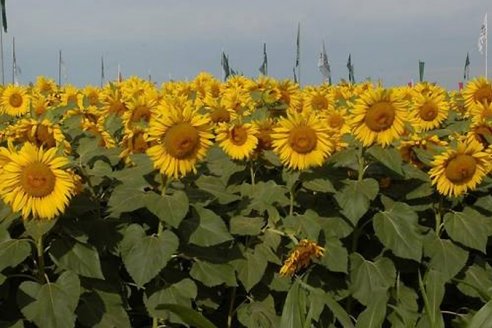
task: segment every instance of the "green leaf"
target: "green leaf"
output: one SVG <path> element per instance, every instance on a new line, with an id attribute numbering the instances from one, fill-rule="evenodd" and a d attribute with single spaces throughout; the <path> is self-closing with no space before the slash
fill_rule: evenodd
<path id="1" fill-rule="evenodd" d="M 404 175 L 402 168 L 402 159 L 400 153 L 397 149 L 393 148 L 383 148 L 379 145 L 375 145 L 367 149 L 367 153 L 373 157 L 382 164 L 396 173 L 402 176 Z"/>
<path id="2" fill-rule="evenodd" d="M 352 328 L 354 327 L 349 315 L 345 310 L 334 298 L 330 293 L 325 292 L 324 294 L 323 292 L 323 300 L 335 317 L 343 327 L 348 328 Z"/>
<path id="3" fill-rule="evenodd" d="M 164 268 L 171 257 L 176 251 L 179 245 L 179 241 L 175 234 L 168 230 L 163 231 L 159 236 L 152 235 L 147 237 L 142 227 L 136 224 L 132 224 L 126 230 L 122 241 L 120 247 L 122 258 L 125 267 L 137 285 L 141 287 L 153 278 Z"/>
<path id="4" fill-rule="evenodd" d="M 451 239 L 468 247 L 479 250 L 486 254 L 486 246 L 489 233 L 488 229 L 484 229 L 488 223 L 486 218 L 477 211 L 467 206 L 462 212 L 457 212 L 447 213 L 444 217 L 444 226 Z"/>
<path id="5" fill-rule="evenodd" d="M 377 213 L 373 218 L 373 225 L 375 233 L 384 246 L 392 250 L 395 255 L 403 258 L 410 259 L 420 262 L 422 255 L 422 250 L 423 244 L 422 237 L 418 232 L 418 215 L 414 212 L 410 206 L 404 203 L 394 202 L 390 199 L 383 196 L 381 199 L 385 207 L 385 211 Z"/>
<path id="6" fill-rule="evenodd" d="M 301 300 L 302 298 L 301 293 L 305 293 L 301 289 L 299 284 L 296 280 L 292 285 L 287 295 L 282 312 L 281 319 L 279 327 L 286 328 L 298 328 L 304 326 L 305 316 L 305 305 Z"/>
<path id="7" fill-rule="evenodd" d="M 289 199 L 285 195 L 288 191 L 285 186 L 278 185 L 272 180 L 265 182 L 261 181 L 257 183 L 254 187 L 250 189 L 250 195 L 253 200 L 249 206 L 259 211 L 264 211 L 270 206 L 278 204 L 278 205 L 283 206 L 289 204 Z"/>
<path id="8" fill-rule="evenodd" d="M 188 212 L 189 206 L 188 196 L 182 191 L 176 191 L 171 195 L 159 195 L 154 193 L 150 193 L 145 196 L 145 202 L 148 210 L 158 217 L 162 221 L 170 225 L 175 228 L 177 228 Z"/>
<path id="9" fill-rule="evenodd" d="M 133 187 L 125 184 L 118 186 L 114 189 L 108 202 L 108 206 L 110 211 L 111 216 L 117 218 L 124 212 L 131 212 L 136 210 L 140 208 L 146 207 L 145 197 L 145 193 L 143 191 L 137 190 Z"/>
<path id="10" fill-rule="evenodd" d="M 219 285 L 224 284 L 228 286 L 237 286 L 235 272 L 233 266 L 227 263 L 223 264 L 216 264 L 198 260 L 196 260 L 192 267 L 190 272 L 190 276 L 197 280 L 201 282 L 208 287 L 213 287 Z"/>
<path id="11" fill-rule="evenodd" d="M 351 225 L 349 221 L 344 219 L 340 217 L 321 217 L 319 221 L 318 221 L 321 226 L 325 236 L 330 237 L 328 236 L 335 237 L 341 239 L 347 237 L 352 233 L 354 229 Z"/>
<path id="12" fill-rule="evenodd" d="M 370 201 L 375 199 L 379 190 L 379 186 L 377 181 L 373 179 L 366 179 L 361 181 L 346 180 L 346 185 L 342 190 L 335 194 L 335 198 L 341 208 L 341 213 L 345 215 L 353 224 L 355 226 L 360 218 L 368 211 L 370 205 Z"/>
<path id="13" fill-rule="evenodd" d="M 457 286 L 460 291 L 466 295 L 472 297 L 479 297 L 486 302 L 492 299 L 492 272 L 491 267 L 486 263 L 485 268 L 477 264 L 472 264 L 474 265 L 469 266 L 465 273 L 465 276 Z"/>
<path id="14" fill-rule="evenodd" d="M 5 230 L 0 230 L 0 271 L 7 267 L 14 267 L 22 262 L 30 255 L 31 251 L 31 245 L 29 241 L 25 239 L 11 239 L 7 231 Z"/>
<path id="15" fill-rule="evenodd" d="M 468 326 L 468 328 L 491 328 L 492 326 L 492 321 L 489 319 L 492 318 L 492 301 L 489 301 L 473 316 Z"/>
<path id="16" fill-rule="evenodd" d="M 265 219 L 261 217 L 252 217 L 236 216 L 231 218 L 230 223 L 230 230 L 231 234 L 245 236 L 243 235 L 256 236 L 261 233 L 261 230 L 265 224 Z"/>
<path id="17" fill-rule="evenodd" d="M 206 247 L 216 245 L 234 239 L 229 233 L 227 228 L 222 218 L 210 210 L 199 206 L 193 206 L 198 216 L 198 225 L 189 238 L 189 242 L 196 245 Z"/>
<path id="18" fill-rule="evenodd" d="M 232 202 L 237 201 L 240 197 L 226 190 L 226 185 L 221 179 L 217 177 L 201 175 L 195 182 L 195 183 L 200 190 L 205 191 L 209 193 L 214 196 L 220 204 L 228 204 Z"/>
<path id="19" fill-rule="evenodd" d="M 59 238 L 52 243 L 49 252 L 51 258 L 61 269 L 70 270 L 82 276 L 93 278 L 104 279 L 101 269 L 99 255 L 96 249 L 90 245 L 81 243 L 71 239 L 63 238 Z"/>
<path id="20" fill-rule="evenodd" d="M 462 269 L 466 262 L 468 257 L 468 252 L 455 244 L 451 241 L 438 238 L 432 233 L 425 241 L 424 246 L 424 250 L 427 256 L 431 258 L 429 265 L 429 268 L 437 271 L 441 273 L 445 281 L 448 281 L 452 278 Z"/>
<path id="21" fill-rule="evenodd" d="M 357 253 L 350 254 L 350 261 L 351 265 L 350 276 L 351 283 L 350 288 L 353 296 L 362 304 L 368 306 L 373 301 L 373 297 L 376 293 L 385 292 L 393 285 L 396 275 L 395 267 L 390 259 L 382 257 L 374 262 L 365 260 L 361 255 Z"/>
<path id="22" fill-rule="evenodd" d="M 21 311 L 26 318 L 34 323 L 41 328 L 64 328 L 73 327 L 75 323 L 75 311 L 80 295 L 80 284 L 79 279 L 75 273 L 68 271 L 62 274 L 55 283 L 49 282 L 43 285 L 33 282 L 24 282 L 19 286 L 18 302 L 21 308 Z"/>
<path id="23" fill-rule="evenodd" d="M 167 310 L 172 312 L 178 316 L 187 324 L 197 328 L 216 328 L 216 326 L 206 318 L 198 312 L 188 307 L 183 306 L 175 304 L 161 304 L 156 308 L 162 310 Z"/>
<path id="24" fill-rule="evenodd" d="M 23 221 L 24 227 L 26 230 L 26 234 L 31 237 L 35 240 L 37 240 L 43 236 L 51 230 L 58 220 L 56 219 L 52 220 L 31 220 Z"/>
<path id="25" fill-rule="evenodd" d="M 423 295 L 425 306 L 425 315 L 421 321 L 429 323 L 431 327 L 444 327 L 443 317 L 440 310 L 440 306 L 442 302 L 444 295 L 445 291 L 444 282 L 441 273 L 432 269 L 427 272 L 425 279 L 425 287 L 422 286 L 422 282 L 420 282 L 421 292 Z M 420 321 L 419 325 L 423 323 Z"/>
<path id="26" fill-rule="evenodd" d="M 309 190 L 317 192 L 330 193 L 336 193 L 336 190 L 332 184 L 328 179 L 318 178 L 314 178 L 314 179 L 303 181 L 303 187 Z"/>
<path id="27" fill-rule="evenodd" d="M 382 327 L 383 323 L 385 319 L 388 297 L 386 292 L 380 292 L 373 295 L 373 298 L 365 310 L 359 315 L 357 319 L 356 328 L 377 328 Z"/>
<path id="28" fill-rule="evenodd" d="M 115 327 L 122 328 L 131 327 L 130 321 L 123 305 L 121 295 L 117 293 L 99 290 L 94 290 L 83 294 L 82 293 L 79 305 L 77 309 L 77 319 L 85 326 L 97 328 L 110 328 Z"/>
<path id="29" fill-rule="evenodd" d="M 321 264 L 330 270 L 336 272 L 340 272 L 347 273 L 348 261 L 348 253 L 346 249 L 342 244 L 339 239 L 332 237 L 327 239 L 324 246 L 325 250 L 324 256 L 320 260 Z"/>
<path id="30" fill-rule="evenodd" d="M 267 260 L 263 257 L 261 253 L 254 253 L 247 251 L 244 255 L 245 259 L 234 260 L 233 264 L 238 272 L 238 280 L 242 283 L 244 287 L 248 292 L 260 281 L 264 274 L 267 266 Z"/>
<path id="31" fill-rule="evenodd" d="M 419 317 L 418 306 L 417 299 L 418 301 L 418 296 L 415 290 L 406 286 L 397 279 L 397 284 L 394 290 L 394 296 L 393 296 L 396 301 L 396 306 L 392 306 L 393 312 L 388 315 L 388 320 L 391 324 L 392 327 L 398 328 L 415 327 L 417 321 Z"/>
<path id="32" fill-rule="evenodd" d="M 284 229 L 289 232 L 296 235 L 301 235 L 309 239 L 317 240 L 321 231 L 321 227 L 319 223 L 320 219 L 317 213 L 311 210 L 307 210 L 305 214 L 299 215 L 288 216 L 283 219 Z"/>
<path id="33" fill-rule="evenodd" d="M 165 318 L 170 314 L 166 310 L 160 309 L 159 305 L 166 303 L 178 304 L 183 306 L 190 307 L 192 306 L 191 300 L 196 299 L 197 295 L 197 286 L 191 279 L 186 278 L 164 288 L 154 291 L 147 297 L 144 300 L 147 310 L 152 317 Z"/>
<path id="34" fill-rule="evenodd" d="M 268 296 L 264 301 L 260 302 L 257 301 L 255 302 L 252 301 L 245 303 L 238 307 L 237 313 L 238 321 L 246 327 L 268 328 L 275 327 L 279 327 L 279 317 L 277 317 L 275 309 L 274 301 L 272 296 Z"/>

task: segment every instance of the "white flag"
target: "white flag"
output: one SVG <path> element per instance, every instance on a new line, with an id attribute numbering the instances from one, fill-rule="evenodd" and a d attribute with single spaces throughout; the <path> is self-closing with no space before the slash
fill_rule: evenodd
<path id="1" fill-rule="evenodd" d="M 323 41 L 322 51 L 320 55 L 318 63 L 318 67 L 324 79 L 328 81 L 331 85 L 331 71 L 328 58 L 326 51 L 324 42 Z"/>
<path id="2" fill-rule="evenodd" d="M 478 41 L 478 49 L 481 54 L 484 54 L 484 46 L 487 42 L 487 12 L 484 17 L 484 21 L 481 27 L 480 34 Z"/>

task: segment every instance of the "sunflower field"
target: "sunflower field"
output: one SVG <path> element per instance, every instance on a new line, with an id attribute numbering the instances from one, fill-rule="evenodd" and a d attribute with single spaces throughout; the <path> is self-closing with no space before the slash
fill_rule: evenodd
<path id="1" fill-rule="evenodd" d="M 0 327 L 288 327 L 492 327 L 492 240 L 492 99 L 492 81 L 480 77 L 470 81 L 462 91 L 450 91 L 428 81 L 411 86 L 386 88 L 372 83 L 300 86 L 289 80 L 278 80 L 264 76 L 254 79 L 234 75 L 224 82 L 202 72 L 192 81 L 171 81 L 158 85 L 135 77 L 98 87 L 59 86 L 52 80 L 41 76 L 31 86 L 7 85 L 0 89 Z"/>

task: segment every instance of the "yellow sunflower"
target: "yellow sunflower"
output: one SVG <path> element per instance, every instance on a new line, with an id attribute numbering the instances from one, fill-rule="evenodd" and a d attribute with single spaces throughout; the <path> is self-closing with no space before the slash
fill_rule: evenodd
<path id="1" fill-rule="evenodd" d="M 326 89 L 323 89 L 319 87 L 314 88 L 312 87 L 307 87 L 303 93 L 303 112 L 310 111 L 318 112 L 334 110 L 334 97 L 332 92 Z"/>
<path id="2" fill-rule="evenodd" d="M 467 110 L 471 110 L 473 106 L 478 104 L 487 102 L 488 104 L 492 103 L 492 83 L 484 77 L 480 77 L 474 79 L 467 84 L 463 92 L 463 96 Z"/>
<path id="3" fill-rule="evenodd" d="M 290 277 L 297 271 L 303 268 L 308 267 L 311 262 L 313 258 L 321 258 L 324 254 L 325 249 L 317 244 L 316 242 L 305 239 L 303 239 L 296 245 L 287 258 L 284 263 L 280 270 L 280 275 Z"/>
<path id="4" fill-rule="evenodd" d="M 123 149 L 119 156 L 121 158 L 125 160 L 125 162 L 130 163 L 129 156 L 132 154 L 145 153 L 150 146 L 150 144 L 147 140 L 146 133 L 142 128 L 135 128 L 129 129 L 125 129 L 123 137 L 120 143 L 121 148 Z"/>
<path id="5" fill-rule="evenodd" d="M 477 125 L 483 123 L 490 123 L 492 120 L 492 102 L 490 103 L 486 102 L 480 103 L 478 103 L 472 106 L 468 112 L 469 112 L 472 122 L 473 125 Z"/>
<path id="6" fill-rule="evenodd" d="M 162 108 L 151 117 L 148 130 L 148 141 L 158 143 L 148 149 L 147 153 L 154 163 L 154 167 L 167 176 L 177 178 L 185 175 L 191 171 L 196 172 L 195 164 L 204 158 L 207 150 L 212 144 L 213 135 L 210 131 L 210 119 L 204 115 L 200 115 L 197 111 L 193 109 L 192 104 L 187 102 L 180 108 L 172 107 Z"/>
<path id="7" fill-rule="evenodd" d="M 27 113 L 29 109 L 29 102 L 30 98 L 25 87 L 12 85 L 8 85 L 3 91 L 0 102 L 2 107 L 2 112 L 10 116 L 19 116 L 23 115 Z"/>
<path id="8" fill-rule="evenodd" d="M 400 142 L 399 148 L 400 154 L 403 160 L 415 166 L 415 167 L 422 168 L 426 166 L 425 163 L 422 162 L 417 153 L 418 149 L 425 151 L 436 152 L 442 147 L 447 146 L 447 142 L 439 139 L 437 135 L 431 135 L 425 136 L 418 134 L 413 134 L 406 140 Z"/>
<path id="9" fill-rule="evenodd" d="M 44 150 L 29 143 L 25 143 L 19 152 L 10 152 L 10 160 L 3 168 L 0 174 L 0 196 L 6 204 L 10 205 L 14 212 L 21 212 L 24 219 L 34 218 L 35 219 L 45 219 L 50 220 L 63 213 L 75 191 L 75 185 L 73 173 L 63 168 L 69 164 L 69 160 L 64 157 L 57 157 L 55 148 Z"/>
<path id="10" fill-rule="evenodd" d="M 413 103 L 410 110 L 410 119 L 414 127 L 417 132 L 431 130 L 439 127 L 442 122 L 448 117 L 449 105 L 442 93 L 433 93 L 429 95 L 423 95 L 419 93 L 414 95 L 413 99 Z"/>
<path id="11" fill-rule="evenodd" d="M 279 120 L 271 135 L 274 151 L 279 157 L 283 164 L 290 168 L 302 170 L 312 167 L 321 166 L 333 150 L 333 144 L 330 137 L 330 132 L 316 114 L 312 113 L 306 114 L 290 114 L 286 117 Z"/>
<path id="12" fill-rule="evenodd" d="M 456 147 L 450 147 L 442 154 L 435 156 L 429 174 L 432 181 L 432 185 L 436 185 L 438 192 L 447 196 L 459 196 L 468 191 L 476 188 L 489 171 L 491 158 L 489 154 L 484 151 L 482 144 L 471 137 L 464 141 L 457 141 Z"/>
<path id="13" fill-rule="evenodd" d="M 405 121 L 407 117 L 407 102 L 402 99 L 399 93 L 393 91 L 380 88 L 370 89 L 360 95 L 355 104 L 351 114 L 350 123 L 353 132 L 356 139 L 362 142 L 363 146 L 369 146 L 376 142 L 382 146 L 386 146 L 403 134 Z"/>
<path id="14" fill-rule="evenodd" d="M 57 91 L 57 87 L 56 82 L 52 79 L 47 78 L 43 76 L 38 76 L 34 85 L 35 90 L 45 95 L 53 94 Z"/>
<path id="15" fill-rule="evenodd" d="M 258 131 L 256 127 L 250 123 L 240 124 L 234 124 L 222 123 L 216 130 L 216 140 L 220 146 L 228 156 L 235 160 L 242 160 L 250 158 L 257 145 L 258 141 L 256 135 Z"/>

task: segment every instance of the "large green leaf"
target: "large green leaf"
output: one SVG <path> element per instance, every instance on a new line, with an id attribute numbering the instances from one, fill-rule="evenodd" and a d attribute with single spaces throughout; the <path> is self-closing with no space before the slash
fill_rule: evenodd
<path id="1" fill-rule="evenodd" d="M 222 264 L 216 264 L 208 262 L 197 260 L 193 265 L 190 272 L 190 276 L 197 280 L 201 282 L 208 287 L 213 287 L 219 285 L 224 284 L 228 286 L 237 286 L 235 272 L 233 266 L 228 263 Z"/>
<path id="2" fill-rule="evenodd" d="M 473 316 L 468 326 L 468 328 L 491 328 L 492 326 L 492 320 L 491 322 L 492 314 L 492 301 L 489 301 Z"/>
<path id="3" fill-rule="evenodd" d="M 192 306 L 191 300 L 196 299 L 197 297 L 197 285 L 190 279 L 186 278 L 163 288 L 153 291 L 144 300 L 147 310 L 151 316 L 163 319 L 170 318 L 171 322 L 183 323 L 182 319 L 166 310 L 159 307 L 160 304 L 176 304 L 191 308 Z"/>
<path id="4" fill-rule="evenodd" d="M 238 321 L 246 327 L 268 328 L 279 327 L 279 318 L 276 314 L 274 302 L 273 297 L 269 295 L 265 300 L 260 302 L 256 301 L 257 302 L 252 301 L 245 303 L 238 307 L 237 313 Z"/>
<path id="5" fill-rule="evenodd" d="M 201 175 L 195 182 L 199 189 L 207 192 L 214 196 L 220 204 L 228 204 L 237 200 L 241 197 L 232 193 L 226 189 L 226 184 L 218 177 L 209 176 Z"/>
<path id="6" fill-rule="evenodd" d="M 421 293 L 424 299 L 425 309 L 425 314 L 419 322 L 418 327 L 424 327 L 430 324 L 430 327 L 444 327 L 444 323 L 440 308 L 444 296 L 445 290 L 444 281 L 441 273 L 435 270 L 431 269 L 427 273 L 424 279 L 424 282 L 420 281 Z"/>
<path id="7" fill-rule="evenodd" d="M 57 222 L 57 218 L 53 220 L 27 220 L 23 221 L 24 226 L 26 230 L 26 234 L 31 237 L 35 240 L 37 240 L 49 232 L 54 226 Z"/>
<path id="8" fill-rule="evenodd" d="M 248 292 L 260 281 L 264 274 L 267 266 L 267 260 L 263 257 L 261 253 L 255 252 L 246 251 L 244 255 L 245 259 L 240 259 L 233 262 L 237 272 L 238 272 L 238 280 L 242 283 L 244 287 Z"/>
<path id="9" fill-rule="evenodd" d="M 394 254 L 400 257 L 408 259 L 412 259 L 419 262 L 422 256 L 422 250 L 423 244 L 422 237 L 418 231 L 418 217 L 411 207 L 405 203 L 395 202 L 388 198 L 383 196 L 381 199 L 385 207 L 385 211 L 380 212 L 375 215 L 373 219 L 373 225 L 375 233 L 384 246 L 392 250 Z"/>
<path id="10" fill-rule="evenodd" d="M 194 217 L 195 223 L 188 219 L 188 224 L 196 223 L 196 227 L 192 234 L 190 235 L 189 242 L 196 245 L 206 247 L 216 245 L 227 241 L 234 238 L 229 233 L 227 228 L 222 218 L 212 211 L 208 209 L 199 206 L 195 206 L 197 217 Z"/>
<path id="11" fill-rule="evenodd" d="M 246 235 L 255 236 L 260 234 L 262 229 L 265 224 L 265 219 L 261 217 L 252 217 L 236 216 L 231 218 L 230 223 L 230 232 L 234 235 L 242 235 L 242 236 Z"/>
<path id="12" fill-rule="evenodd" d="M 302 215 L 296 215 L 288 216 L 283 219 L 284 230 L 294 235 L 301 236 L 302 238 L 306 238 L 314 240 L 318 240 L 321 227 L 319 223 L 321 220 L 318 214 L 312 210 L 308 210 Z"/>
<path id="13" fill-rule="evenodd" d="M 492 299 L 492 271 L 491 267 L 487 264 L 485 264 L 485 267 L 477 264 L 473 264 L 466 269 L 465 276 L 460 282 L 457 286 L 460 291 L 466 295 L 472 297 L 480 297 L 483 301 L 488 301 Z"/>
<path id="14" fill-rule="evenodd" d="M 67 271 L 62 274 L 55 283 L 49 282 L 43 285 L 31 281 L 23 282 L 19 288 L 18 301 L 22 313 L 28 320 L 34 322 L 39 328 L 64 328 L 73 327 L 75 323 L 75 311 L 80 295 L 80 284 L 79 279 L 75 273 Z"/>
<path id="15" fill-rule="evenodd" d="M 188 196 L 182 191 L 176 191 L 171 195 L 159 195 L 154 193 L 150 193 L 145 196 L 145 202 L 148 210 L 155 214 L 159 219 L 175 228 L 177 228 L 188 212 L 189 206 Z"/>
<path id="16" fill-rule="evenodd" d="M 448 234 L 453 240 L 471 248 L 479 250 L 485 253 L 487 241 L 489 234 L 489 229 L 487 229 L 488 220 L 481 214 L 477 211 L 467 206 L 462 212 L 453 212 L 447 213 L 444 217 L 444 226 Z"/>
<path id="17" fill-rule="evenodd" d="M 148 282 L 153 278 L 164 268 L 171 257 L 176 251 L 179 245 L 179 241 L 175 234 L 168 230 L 163 231 L 160 235 L 156 235 L 146 236 L 145 232 L 141 226 L 136 224 L 132 224 L 126 229 L 123 240 L 120 245 L 121 256 L 126 269 L 138 286 L 142 286 Z"/>
<path id="18" fill-rule="evenodd" d="M 145 194 L 143 191 L 138 190 L 131 186 L 124 184 L 118 186 L 114 189 L 108 202 L 108 206 L 110 211 L 111 216 L 118 218 L 122 212 L 131 212 L 140 208 L 146 207 Z"/>
<path id="19" fill-rule="evenodd" d="M 287 295 L 283 308 L 279 327 L 286 328 L 297 328 L 304 327 L 306 313 L 305 298 L 304 291 L 300 288 L 300 284 L 296 281 L 291 287 Z"/>
<path id="20" fill-rule="evenodd" d="M 365 179 L 361 181 L 346 180 L 346 185 L 342 190 L 335 194 L 335 198 L 341 208 L 341 213 L 345 215 L 353 224 L 355 226 L 360 218 L 368 211 L 370 205 L 370 201 L 375 199 L 379 190 L 379 186 L 377 181 L 373 179 Z"/>
<path id="21" fill-rule="evenodd" d="M 361 303 L 367 306 L 372 302 L 373 296 L 377 293 L 386 292 L 393 284 L 395 280 L 396 274 L 395 268 L 391 260 L 383 257 L 378 259 L 374 262 L 365 260 L 361 255 L 357 253 L 350 254 L 350 261 L 351 265 L 350 276 L 351 283 L 350 288 L 353 296 Z"/>
<path id="22" fill-rule="evenodd" d="M 325 250 L 324 256 L 320 260 L 321 264 L 325 266 L 330 270 L 336 272 L 340 272 L 347 273 L 348 261 L 348 253 L 346 249 L 342 244 L 339 239 L 333 237 L 329 237 L 326 241 L 324 246 Z"/>
<path id="23" fill-rule="evenodd" d="M 60 267 L 66 270 L 70 270 L 82 276 L 94 278 L 104 279 L 101 269 L 99 255 L 95 248 L 88 244 L 84 244 L 72 239 L 62 238 L 57 238 L 51 245 L 49 252 L 49 254 L 53 261 Z"/>
<path id="24" fill-rule="evenodd" d="M 429 268 L 437 271 L 441 273 L 445 281 L 447 281 L 454 277 L 464 266 L 468 257 L 468 252 L 455 244 L 452 241 L 438 238 L 433 234 L 431 234 L 425 239 L 424 250 L 427 256 L 431 258 L 429 265 Z"/>
<path id="25" fill-rule="evenodd" d="M 379 292 L 374 294 L 372 300 L 364 311 L 359 315 L 357 319 L 356 328 L 377 328 L 381 327 L 385 319 L 388 296 L 386 292 Z"/>
<path id="26" fill-rule="evenodd" d="M 0 229 L 0 271 L 7 267 L 14 267 L 22 262 L 30 255 L 31 251 L 31 245 L 29 241 L 25 239 L 11 239 L 8 232 L 5 230 Z"/>
<path id="27" fill-rule="evenodd" d="M 392 327 L 398 328 L 415 327 L 417 321 L 420 315 L 418 309 L 419 306 L 417 302 L 418 296 L 415 290 L 404 285 L 397 278 L 397 284 L 394 290 L 394 294 L 393 296 L 396 301 L 395 306 L 391 306 L 393 310 L 387 317 L 389 322 L 391 323 Z"/>
<path id="28" fill-rule="evenodd" d="M 289 199 L 285 196 L 288 191 L 286 187 L 281 185 L 277 185 L 273 180 L 266 181 L 268 182 L 261 181 L 255 184 L 254 188 L 250 186 L 248 193 L 249 197 L 253 199 L 249 207 L 256 210 L 260 212 L 267 210 L 271 207 L 275 205 L 285 206 L 289 204 Z"/>
<path id="29" fill-rule="evenodd" d="M 349 315 L 345 310 L 334 298 L 331 294 L 326 292 L 323 296 L 323 301 L 343 327 L 348 328 L 353 328 L 354 326 Z"/>
<path id="30" fill-rule="evenodd" d="M 324 178 L 316 178 L 304 181 L 303 182 L 303 187 L 309 190 L 317 192 L 330 193 L 334 193 L 337 191 L 336 190 L 332 184 L 328 179 Z"/>
<path id="31" fill-rule="evenodd" d="M 373 157 L 382 164 L 396 173 L 403 176 L 402 163 L 402 159 L 400 153 L 397 149 L 393 148 L 383 148 L 379 145 L 375 145 L 367 149 L 367 153 Z"/>
<path id="32" fill-rule="evenodd" d="M 170 311 L 181 318 L 185 323 L 193 327 L 200 328 L 216 328 L 216 326 L 201 314 L 195 310 L 188 307 L 175 304 L 168 304 L 160 304 L 157 309 Z"/>
<path id="33" fill-rule="evenodd" d="M 115 327 L 122 328 L 131 327 L 130 321 L 128 315 L 125 310 L 122 300 L 121 295 L 115 292 L 99 290 L 92 290 L 81 295 L 80 302 L 77 311 L 77 318 L 84 326 L 99 328 L 110 328 Z"/>

